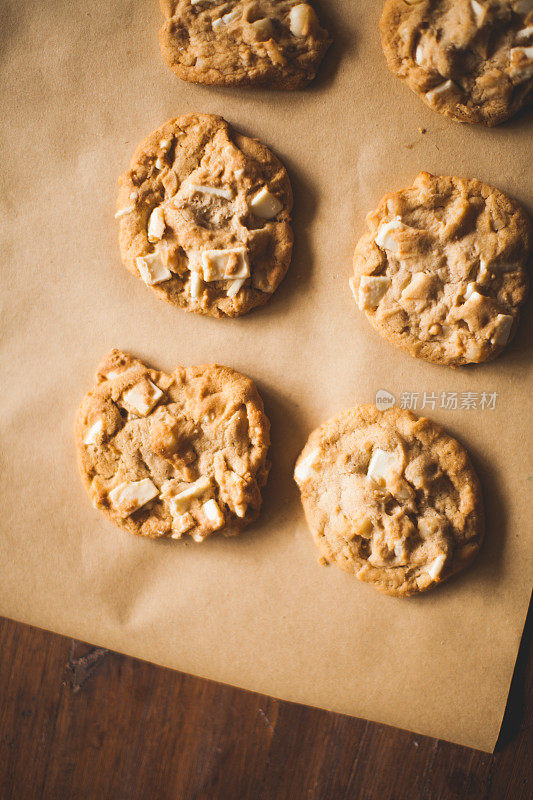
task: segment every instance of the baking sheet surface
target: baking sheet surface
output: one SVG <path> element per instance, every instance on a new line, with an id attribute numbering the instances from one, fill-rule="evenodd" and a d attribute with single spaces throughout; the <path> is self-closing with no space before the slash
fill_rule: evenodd
<path id="1" fill-rule="evenodd" d="M 2 121 L 2 306 L 1 362 L 2 526 L 0 537 L 0 614 L 175 668 L 279 697 L 375 720 L 491 751 L 497 738 L 529 598 L 531 569 L 531 302 L 526 306 L 518 336 L 503 358 L 486 366 L 453 370 L 416 361 L 381 340 L 354 305 L 347 285 L 353 248 L 364 227 L 364 217 L 384 193 L 410 183 L 419 170 L 476 177 L 502 188 L 533 209 L 533 116 L 530 112 L 496 131 L 460 126 L 431 112 L 387 71 L 376 31 L 381 3 L 346 0 L 317 3 L 336 41 L 313 88 L 299 93 L 213 89 L 181 83 L 162 63 L 156 34 L 162 18 L 155 0 L 7 2 L 3 6 L 3 46 L 0 54 Z M 92 384 L 97 363 L 115 345 L 161 368 L 214 361 L 232 366 L 256 379 L 272 423 L 272 469 L 260 521 L 238 539 L 213 538 L 200 546 L 141 540 L 118 531 L 91 507 L 76 470 L 72 425 L 77 405 Z M 295 257 L 288 276 L 268 306 L 239 320 L 219 321 L 188 315 L 159 301 L 120 265 L 114 214 L 118 179 L 139 141 L 168 118 L 192 110 L 222 114 L 235 128 L 268 144 L 288 166 L 295 194 Z M 311 429 L 346 406 L 374 400 L 378 390 L 388 390 L 400 402 L 439 421 L 468 447 L 483 484 L 488 518 L 487 540 L 478 562 L 467 572 L 429 595 L 404 601 L 388 598 L 335 568 L 320 567 L 291 476 L 294 461 Z"/>

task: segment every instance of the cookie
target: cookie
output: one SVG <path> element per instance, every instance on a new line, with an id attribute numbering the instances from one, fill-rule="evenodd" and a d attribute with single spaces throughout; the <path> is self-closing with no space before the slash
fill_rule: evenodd
<path id="1" fill-rule="evenodd" d="M 341 413 L 313 431 L 298 459 L 294 473 L 309 526 L 323 558 L 387 594 L 402 597 L 428 590 L 466 567 L 478 552 L 483 538 L 484 520 L 480 486 L 466 451 L 437 424 L 398 408 L 379 411 L 372 405 L 363 405 Z"/>
<path id="2" fill-rule="evenodd" d="M 391 343 L 412 355 L 438 364 L 457 365 L 482 362 L 497 356 L 516 332 L 520 308 L 526 297 L 528 286 L 527 266 L 533 245 L 533 233 L 529 218 L 517 203 L 499 190 L 473 179 L 438 177 L 422 172 L 411 187 L 385 196 L 366 220 L 369 230 L 357 243 L 354 258 L 354 275 L 350 283 L 357 304 L 377 331 Z"/>
<path id="3" fill-rule="evenodd" d="M 137 149 L 130 168 L 121 178 L 117 215 L 120 220 L 120 248 L 123 262 L 130 272 L 139 277 L 160 297 L 187 311 L 218 317 L 237 317 L 267 302 L 284 277 L 290 264 L 293 240 L 290 218 L 292 206 L 292 190 L 286 170 L 269 149 L 256 140 L 238 134 L 219 116 L 191 114 L 173 119 L 152 133 Z"/>
<path id="4" fill-rule="evenodd" d="M 518 112 L 533 98 L 533 0 L 386 0 L 380 24 L 382 44 L 390 70 L 404 81 L 431 108 L 457 121 L 493 126 L 503 122 Z"/>
<path id="5" fill-rule="evenodd" d="M 159 0 L 166 20 L 160 31 L 160 42 L 163 58 L 170 68 L 182 79 L 198 83 L 217 85 L 251 85 L 291 90 L 303 87 L 313 79 L 331 42 L 328 33 L 322 29 L 311 4 L 289 0 Z"/>
<path id="6" fill-rule="evenodd" d="M 265 415 L 262 401 L 252 380 L 229 368 L 217 365 L 178 367 L 169 374 L 149 368 L 140 361 L 115 349 L 98 369 L 96 385 L 83 400 L 76 419 L 76 443 L 81 474 L 92 503 L 118 526 L 132 533 L 155 538 L 190 538 L 199 543 L 214 533 L 237 534 L 258 516 L 261 504 L 261 490 L 268 476 L 269 421 Z"/>

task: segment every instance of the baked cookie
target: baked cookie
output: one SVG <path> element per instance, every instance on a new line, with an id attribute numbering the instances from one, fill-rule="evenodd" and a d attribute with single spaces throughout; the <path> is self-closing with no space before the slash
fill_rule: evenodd
<path id="1" fill-rule="evenodd" d="M 117 215 L 120 220 L 120 249 L 125 266 L 148 285 L 158 296 L 186 310 L 216 317 L 241 315 L 267 302 L 284 277 L 290 264 L 293 240 L 290 218 L 292 206 L 292 190 L 286 170 L 277 158 L 260 142 L 235 133 L 221 117 L 192 114 L 171 120 L 150 135 L 137 149 L 130 168 L 121 178 Z"/>
<path id="2" fill-rule="evenodd" d="M 355 300 L 377 331 L 389 341 L 412 355 L 440 364 L 457 365 L 482 362 L 497 356 L 514 335 L 518 323 L 519 309 L 526 297 L 528 285 L 527 265 L 533 244 L 532 226 L 526 214 L 516 202 L 498 190 L 477 180 L 434 176 L 422 171 L 411 187 L 385 196 L 366 220 L 370 232 L 363 235 L 356 247 L 354 258 L 354 276 L 350 281 Z"/>
<path id="3" fill-rule="evenodd" d="M 386 0 L 380 24 L 382 43 L 389 67 L 400 78 L 433 109 L 458 121 L 492 126 L 503 122 L 523 108 L 533 98 L 533 0 Z"/>
<path id="4" fill-rule="evenodd" d="M 83 400 L 76 419 L 76 441 L 80 470 L 87 490 L 95 506 L 104 512 L 114 523 L 128 531 L 148 537 L 190 538 L 199 543 L 214 533 L 237 534 L 258 516 L 261 504 L 261 492 L 268 475 L 269 422 L 264 413 L 262 401 L 252 381 L 230 368 L 214 365 L 178 368 L 169 374 L 146 367 L 142 362 L 115 349 L 98 369 L 96 385 Z"/>
<path id="5" fill-rule="evenodd" d="M 291 90 L 303 87 L 314 78 L 323 57 L 331 42 L 327 32 L 321 28 L 316 13 L 310 4 L 291 0 L 159 0 L 167 21 L 160 30 L 160 45 L 165 62 L 182 79 L 198 83 L 222 85 L 257 85 Z"/>
<path id="6" fill-rule="evenodd" d="M 294 475 L 300 490 L 307 521 L 320 552 L 325 559 L 388 594 L 403 597 L 427 590 L 466 567 L 480 549 L 484 530 L 483 507 L 479 483 L 465 449 L 438 425 L 425 418 L 418 418 L 410 412 L 394 408 L 381 412 L 371 405 L 363 405 L 342 413 L 326 422 L 311 434 L 297 462 Z"/>

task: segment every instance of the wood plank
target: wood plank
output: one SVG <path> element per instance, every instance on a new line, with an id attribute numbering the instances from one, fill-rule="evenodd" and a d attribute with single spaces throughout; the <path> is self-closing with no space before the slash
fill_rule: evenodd
<path id="1" fill-rule="evenodd" d="M 81 798 L 125 800 L 302 800 L 495 800 L 529 800 L 533 795 L 531 758 L 533 706 L 533 664 L 528 663 L 530 627 L 524 640 L 500 752 L 493 756 L 369 722 L 276 700 L 178 673 L 9 621 L 0 619 L 0 796 L 6 800 Z"/>

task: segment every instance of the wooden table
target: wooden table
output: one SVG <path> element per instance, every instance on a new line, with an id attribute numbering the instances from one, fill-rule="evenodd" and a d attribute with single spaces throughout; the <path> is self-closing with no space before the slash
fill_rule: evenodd
<path id="1" fill-rule="evenodd" d="M 533 686 L 533 659 L 528 659 L 533 615 L 530 609 L 499 748 L 493 756 L 373 723 L 279 701 L 181 674 L 6 620 L 0 620 L 0 800 L 93 800 L 322 800 L 530 800 L 533 796 L 532 754 Z"/>

